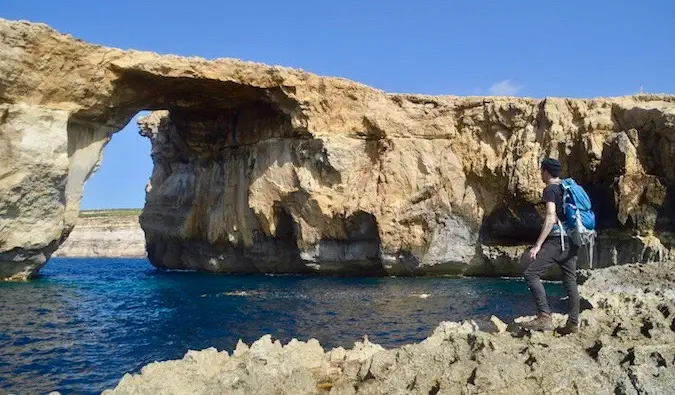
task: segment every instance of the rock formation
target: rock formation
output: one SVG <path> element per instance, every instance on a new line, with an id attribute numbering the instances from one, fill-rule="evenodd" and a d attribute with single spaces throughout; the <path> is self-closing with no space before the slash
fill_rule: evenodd
<path id="1" fill-rule="evenodd" d="M 563 337 L 549 333 L 509 331 L 497 324 L 484 325 L 493 332 L 482 331 L 476 322 L 443 322 L 424 342 L 386 350 L 365 340 L 349 351 L 339 347 L 326 353 L 316 340 L 305 342 L 292 341 L 285 346 L 266 335 L 249 347 L 240 342 L 232 354 L 214 349 L 188 352 L 182 360 L 152 363 L 144 367 L 139 374 L 126 374 L 115 389 L 103 393 L 113 395 L 156 393 L 301 394 L 552 394 L 675 394 L 675 291 L 671 288 L 675 281 L 675 262 L 658 264 L 628 265 L 594 271 L 580 291 L 591 307 L 581 313 L 581 333 Z M 558 321 L 564 323 L 565 317 L 558 316 Z"/>
<path id="2" fill-rule="evenodd" d="M 66 238 L 76 222 L 83 184 L 97 167 L 106 142 L 140 110 L 158 110 L 141 122 L 142 133 L 151 139 L 154 168 L 141 221 L 151 262 L 159 267 L 229 272 L 310 272 L 411 275 L 440 273 L 497 275 L 518 273 L 517 253 L 536 236 L 540 222 L 537 206 L 542 186 L 537 164 L 544 155 L 561 159 L 564 171 L 587 187 L 596 206 L 601 231 L 596 256 L 602 265 L 664 259 L 673 254 L 675 217 L 675 95 L 645 95 L 607 99 L 539 99 L 388 94 L 345 79 L 321 77 L 303 71 L 226 59 L 206 60 L 107 48 L 84 43 L 42 25 L 2 20 L 0 26 L 0 278 L 24 278 L 36 272 Z"/>
<path id="3" fill-rule="evenodd" d="M 134 210 L 127 211 L 121 210 L 108 210 L 104 211 L 90 211 L 82 212 L 68 238 L 53 255 L 53 257 L 111 257 L 136 258 L 145 257 L 146 253 L 144 233 L 140 227 L 138 213 Z"/>

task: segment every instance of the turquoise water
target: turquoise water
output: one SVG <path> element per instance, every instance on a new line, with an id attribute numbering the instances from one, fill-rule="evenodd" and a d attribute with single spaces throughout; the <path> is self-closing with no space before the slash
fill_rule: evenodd
<path id="1" fill-rule="evenodd" d="M 26 283 L 0 283 L 0 388 L 17 393 L 46 393 L 55 389 L 64 393 L 97 393 L 106 388 L 114 387 L 125 372 L 136 372 L 151 361 L 181 358 L 188 349 L 203 349 L 211 346 L 231 351 L 239 338 L 249 343 L 268 333 L 281 340 L 317 338 L 325 348 L 340 346 L 349 347 L 366 333 L 373 342 L 390 347 L 425 339 L 440 321 L 497 315 L 508 318 L 531 313 L 533 306 L 525 282 L 511 280 L 460 278 L 350 278 L 287 276 L 232 276 L 155 270 L 147 261 L 138 259 L 53 259 L 36 280 Z M 553 308 L 565 309 L 559 300 L 562 293 L 559 284 L 546 284 Z"/>

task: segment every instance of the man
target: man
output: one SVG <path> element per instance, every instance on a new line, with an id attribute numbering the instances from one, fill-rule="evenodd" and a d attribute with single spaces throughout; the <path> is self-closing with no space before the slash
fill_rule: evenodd
<path id="1" fill-rule="evenodd" d="M 564 235 L 563 190 L 560 179 L 561 163 L 553 158 L 545 158 L 541 164 L 541 176 L 546 185 L 544 189 L 542 199 L 546 206 L 546 212 L 544 224 L 536 243 L 529 251 L 529 257 L 532 261 L 525 272 L 525 278 L 533 296 L 538 310 L 537 318 L 521 326 L 526 329 L 543 331 L 553 329 L 551 313 L 547 300 L 545 291 L 540 278 L 553 264 L 558 264 L 563 274 L 563 284 L 569 298 L 569 314 L 567 324 L 557 331 L 562 334 L 578 333 L 579 299 L 576 277 L 576 264 L 579 247 L 571 243 L 568 237 Z"/>

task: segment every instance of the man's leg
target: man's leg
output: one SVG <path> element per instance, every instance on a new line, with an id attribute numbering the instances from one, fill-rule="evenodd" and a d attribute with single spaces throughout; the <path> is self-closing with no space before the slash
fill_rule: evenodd
<path id="1" fill-rule="evenodd" d="M 541 277 L 555 262 L 553 258 L 560 253 L 561 246 L 547 239 L 542 246 L 535 260 L 527 268 L 524 275 L 537 307 L 538 312 L 547 314 L 551 313 L 547 300 L 545 290 L 541 281 Z"/>
<path id="2" fill-rule="evenodd" d="M 577 258 L 579 247 L 570 243 L 568 250 L 563 256 L 563 259 L 557 262 L 560 267 L 563 274 L 563 285 L 569 298 L 568 305 L 569 310 L 568 314 L 568 326 L 576 328 L 578 324 L 580 304 L 576 274 Z"/>

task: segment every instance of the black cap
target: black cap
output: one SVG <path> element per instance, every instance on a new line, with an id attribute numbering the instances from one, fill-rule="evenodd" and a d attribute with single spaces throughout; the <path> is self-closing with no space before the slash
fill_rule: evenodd
<path id="1" fill-rule="evenodd" d="M 551 158 L 547 158 L 542 161 L 541 166 L 542 170 L 543 170 L 547 171 L 550 175 L 554 177 L 558 177 L 560 175 L 561 169 L 561 165 L 559 161 L 555 159 Z"/>

